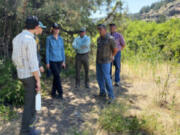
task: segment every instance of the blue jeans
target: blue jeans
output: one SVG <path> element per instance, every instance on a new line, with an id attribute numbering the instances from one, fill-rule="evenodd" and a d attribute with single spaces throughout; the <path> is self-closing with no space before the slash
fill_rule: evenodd
<path id="1" fill-rule="evenodd" d="M 120 82 L 120 76 L 121 62 L 121 51 L 119 51 L 114 58 L 114 60 L 112 64 L 111 65 L 110 74 L 112 79 L 112 65 L 116 66 L 115 67 L 115 82 L 118 83 Z"/>
<path id="2" fill-rule="evenodd" d="M 115 99 L 113 98 L 115 98 L 114 96 L 112 82 L 110 74 L 111 63 L 101 64 L 96 63 L 96 75 L 99 87 L 100 87 L 100 94 L 104 94 L 107 92 L 104 90 L 107 90 L 109 98 Z"/>

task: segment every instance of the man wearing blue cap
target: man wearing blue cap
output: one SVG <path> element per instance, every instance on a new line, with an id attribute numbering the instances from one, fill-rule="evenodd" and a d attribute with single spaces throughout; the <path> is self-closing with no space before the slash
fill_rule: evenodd
<path id="1" fill-rule="evenodd" d="M 13 39 L 13 49 L 12 58 L 13 62 L 15 65 L 17 70 L 18 78 L 22 81 L 24 88 L 24 109 L 22 119 L 22 125 L 20 133 L 20 135 L 40 135 L 40 131 L 33 128 L 31 126 L 34 120 L 36 115 L 35 106 L 35 98 L 36 92 L 39 92 L 41 88 L 40 76 L 39 65 L 37 55 L 37 45 L 34 36 L 40 33 L 41 26 L 40 25 L 37 17 L 35 16 L 31 16 L 26 19 L 26 21 L 25 30 L 24 30 Z"/>
<path id="2" fill-rule="evenodd" d="M 38 35 L 41 35 L 43 31 L 43 29 L 46 29 L 47 27 L 43 25 L 43 24 L 40 20 L 39 23 L 38 32 L 36 34 L 35 38 L 37 46 L 37 55 L 39 64 L 40 72 L 42 72 L 43 74 L 44 70 L 41 60 L 40 51 L 41 47 L 40 42 Z"/>
<path id="3" fill-rule="evenodd" d="M 89 75 L 88 77 L 89 69 L 89 58 L 88 54 L 90 50 L 90 42 L 91 44 L 90 36 L 89 38 L 86 34 L 86 28 L 81 28 L 79 34 L 81 35 L 77 37 L 74 40 L 72 45 L 75 50 L 77 54 L 76 55 L 76 88 L 79 88 L 80 86 L 80 75 L 81 65 L 85 66 L 84 67 L 85 75 L 85 87 L 88 88 L 89 88 Z"/>

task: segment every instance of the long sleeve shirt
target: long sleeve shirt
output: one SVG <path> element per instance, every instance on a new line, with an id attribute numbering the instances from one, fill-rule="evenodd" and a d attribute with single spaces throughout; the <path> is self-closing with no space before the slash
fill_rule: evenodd
<path id="1" fill-rule="evenodd" d="M 84 54 L 89 52 L 90 50 L 90 44 L 91 42 L 90 37 L 89 37 L 86 35 L 82 37 L 79 36 L 74 39 L 72 46 L 76 51 L 78 54 Z"/>
<path id="2" fill-rule="evenodd" d="M 33 76 L 33 72 L 38 71 L 40 76 L 39 67 L 37 56 L 37 47 L 36 42 L 34 38 L 34 35 L 28 31 L 27 30 L 23 30 L 21 33 L 16 36 L 13 40 L 13 48 L 12 59 L 14 64 L 15 64 L 17 71 L 18 77 L 19 79 L 23 79 L 28 78 Z"/>
<path id="3" fill-rule="evenodd" d="M 115 33 L 111 33 L 111 36 L 113 36 L 117 45 L 118 49 L 121 50 L 124 45 L 125 47 L 125 42 L 123 37 L 120 33 L 116 32 Z"/>
<path id="4" fill-rule="evenodd" d="M 65 55 L 64 46 L 64 42 L 63 40 L 59 35 L 57 39 L 52 35 L 51 35 L 47 37 L 46 42 L 46 64 L 48 64 L 51 62 L 49 61 L 56 62 L 65 62 Z"/>

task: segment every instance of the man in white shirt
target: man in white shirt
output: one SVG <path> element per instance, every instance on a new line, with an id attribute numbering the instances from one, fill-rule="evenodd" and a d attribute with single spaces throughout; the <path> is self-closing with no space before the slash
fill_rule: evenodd
<path id="1" fill-rule="evenodd" d="M 30 127 L 30 126 L 33 122 L 35 118 L 36 113 L 35 108 L 35 98 L 36 92 L 39 92 L 41 88 L 39 67 L 37 55 L 37 47 L 36 42 L 34 38 L 34 34 L 38 34 L 40 27 L 39 23 L 38 18 L 34 16 L 31 16 L 26 19 L 26 23 L 25 30 L 24 30 L 13 39 L 13 48 L 12 59 L 14 64 L 15 64 L 17 71 L 18 77 L 22 82 L 24 86 L 24 109 L 22 119 L 22 125 L 20 133 L 20 135 L 39 135 L 40 131 Z"/>

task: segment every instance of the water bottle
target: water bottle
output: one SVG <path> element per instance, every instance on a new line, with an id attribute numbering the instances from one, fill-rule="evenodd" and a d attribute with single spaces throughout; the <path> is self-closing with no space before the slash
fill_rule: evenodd
<path id="1" fill-rule="evenodd" d="M 36 111 L 40 111 L 41 109 L 41 95 L 42 94 L 38 93 L 36 95 L 36 99 L 35 97 L 36 101 L 35 104 L 36 102 L 35 107 Z"/>

